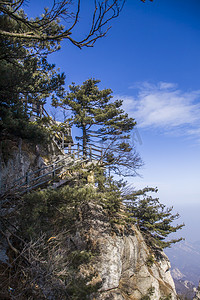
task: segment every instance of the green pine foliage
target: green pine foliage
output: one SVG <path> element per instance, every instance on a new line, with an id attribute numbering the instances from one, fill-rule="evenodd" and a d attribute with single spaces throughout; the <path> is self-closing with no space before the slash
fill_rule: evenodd
<path id="1" fill-rule="evenodd" d="M 68 229 L 73 227 L 73 225 L 77 218 L 77 207 L 83 203 L 93 201 L 91 200 L 99 199 L 100 195 L 98 195 L 93 187 L 82 184 L 84 185 L 80 185 L 66 186 L 62 188 L 57 190 L 49 189 L 33 192 L 24 196 L 22 205 L 22 209 L 21 213 L 23 225 L 22 228 L 24 228 L 29 237 L 36 237 L 42 232 L 58 232 L 64 228 Z"/>
<path id="2" fill-rule="evenodd" d="M 122 100 L 116 100 L 111 103 L 112 95 L 112 89 L 107 89 L 99 90 L 97 84 L 100 83 L 100 80 L 93 79 L 89 79 L 84 82 L 82 86 L 77 85 L 73 84 L 69 86 L 69 91 L 65 99 L 63 100 L 63 104 L 70 108 L 72 115 L 72 117 L 70 121 L 82 130 L 82 134 L 80 138 L 83 142 L 83 147 L 86 147 L 89 142 L 93 142 L 105 141 L 111 138 L 118 136 L 122 133 L 125 135 L 129 133 L 135 125 L 135 121 L 126 114 L 124 112 L 121 107 L 123 102 Z"/>
<path id="3" fill-rule="evenodd" d="M 94 79 L 90 79 L 83 82 L 82 86 L 73 84 L 69 86 L 69 91 L 64 99 L 60 103 L 54 103 L 54 105 L 59 105 L 71 111 L 71 116 L 68 120 L 71 124 L 81 129 L 81 135 L 77 137 L 77 140 L 81 141 L 83 149 L 83 154 L 87 157 L 88 147 L 90 145 L 94 145 L 103 151 L 103 159 L 105 164 L 109 165 L 110 169 L 121 175 L 135 175 L 137 170 L 142 164 L 141 159 L 131 142 L 131 134 L 136 124 L 135 120 L 129 117 L 122 108 L 123 100 L 113 100 L 112 91 L 111 89 L 107 89 L 99 90 L 98 85 L 101 81 Z"/>
<path id="4" fill-rule="evenodd" d="M 24 233 L 29 238 L 36 238 L 39 234 L 52 232 L 56 233 L 64 228 L 67 230 L 75 229 L 73 226 L 78 217 L 78 207 L 83 204 L 91 202 L 102 205 L 110 217 L 113 218 L 118 211 L 119 211 L 122 199 L 120 189 L 121 183 L 116 182 L 109 180 L 104 181 L 103 189 L 97 182 L 97 188 L 92 185 L 86 185 L 84 177 L 77 182 L 71 183 L 71 184 L 57 190 L 47 189 L 36 191 L 25 195 L 23 199 L 21 212 L 22 226 L 25 230 Z"/>
<path id="5" fill-rule="evenodd" d="M 19 126 L 24 127 L 28 126 L 29 120 L 29 108 L 33 104 L 38 105 L 36 104 L 44 105 L 48 97 L 60 97 L 64 91 L 62 86 L 64 83 L 64 75 L 57 74 L 54 66 L 48 64 L 46 60 L 41 60 L 36 57 L 34 58 L 16 59 L 11 62 L 8 62 L 4 59 L 0 60 L 0 98 L 1 102 L 0 107 L 0 124 L 1 134 L 7 131 L 9 132 L 13 130 L 14 133 Z M 20 130 L 18 130 L 19 134 Z"/>
<path id="6" fill-rule="evenodd" d="M 153 295 L 154 295 L 155 289 L 156 288 L 151 286 L 147 291 L 147 292 L 143 297 L 142 295 L 141 300 L 151 300 Z"/>
<path id="7" fill-rule="evenodd" d="M 157 192 L 157 189 L 151 188 L 145 188 L 145 189 L 130 193 L 129 193 L 123 197 L 127 210 L 129 217 L 133 218 L 135 223 L 142 233 L 148 245 L 150 245 L 152 249 L 162 249 L 168 247 L 172 244 L 178 242 L 182 240 L 182 238 L 169 240 L 165 240 L 170 234 L 175 232 L 180 229 L 184 226 L 184 224 L 174 225 L 174 221 L 179 218 L 179 213 L 173 214 L 173 207 L 167 207 L 163 204 L 160 203 L 158 198 L 154 198 L 148 195 L 148 192 Z"/>
<path id="8" fill-rule="evenodd" d="M 34 276 L 37 286 L 42 272 L 45 284 L 52 282 L 50 291 L 56 293 L 57 289 L 62 296 L 66 293 L 72 299 L 87 299 L 88 295 L 97 291 L 100 287 L 101 282 L 97 281 L 94 285 L 89 283 L 96 275 L 95 273 L 87 276 L 82 276 L 80 272 L 84 267 L 92 265 L 98 254 L 98 249 L 89 247 L 78 249 L 76 246 L 74 249 L 67 247 L 66 239 L 71 241 L 76 234 L 77 224 L 81 225 L 81 219 L 84 223 L 85 217 L 80 208 L 87 203 L 95 203 L 102 206 L 108 221 L 110 221 L 110 230 L 118 234 L 123 234 L 117 228 L 119 223 L 128 234 L 130 227 L 130 222 L 138 226 L 142 233 L 147 243 L 156 254 L 165 247 L 176 241 L 165 242 L 164 239 L 171 233 L 179 229 L 184 225 L 176 226 L 171 225 L 172 221 L 176 219 L 178 215 L 173 215 L 171 209 L 166 209 L 158 200 L 153 199 L 146 195 L 150 191 L 154 191 L 154 189 L 147 188 L 141 191 L 124 194 L 127 185 L 122 181 L 116 181 L 111 177 L 106 177 L 103 169 L 99 167 L 95 169 L 95 186 L 85 183 L 84 178 L 72 182 L 68 185 L 56 190 L 49 189 L 32 192 L 24 196 L 20 212 L 21 224 L 20 228 L 22 236 L 22 239 L 34 245 L 31 249 L 27 248 L 28 253 L 33 255 L 33 264 L 35 264 L 35 257 L 37 257 L 37 264 L 33 274 L 29 268 L 24 268 L 23 276 L 30 279 Z M 147 266 L 151 267 L 154 263 L 156 259 L 154 255 L 150 255 L 145 262 Z M 151 287 L 141 299 L 152 299 L 154 291 Z M 33 292 L 41 293 L 39 289 L 35 289 L 35 284 L 32 288 L 27 285 Z M 63 284 L 58 288 L 57 286 L 58 282 Z M 169 295 L 166 299 L 170 299 Z"/>
<path id="9" fill-rule="evenodd" d="M 45 139 L 45 129 L 42 133 L 43 128 L 36 123 L 31 125 L 29 121 L 30 116 L 29 109 L 32 105 L 44 105 L 49 97 L 56 99 L 62 97 L 64 94 L 64 90 L 63 86 L 65 77 L 63 73 L 59 74 L 54 64 L 49 64 L 46 55 L 50 48 L 56 50 L 56 47 L 50 46 L 49 42 L 43 43 L 32 40 L 26 41 L 10 37 L 1 36 L 0 43 L 0 137 L 1 139 L 8 134 L 12 133 L 12 134 L 38 142 Z M 5 10 L 2 11 L 5 12 L 0 15 L 0 31 L 2 30 L 20 32 L 23 30 L 23 23 L 18 22 L 7 16 Z M 19 17 L 23 17 L 23 10 L 18 13 Z"/>
<path id="10" fill-rule="evenodd" d="M 135 224 L 142 233 L 146 242 L 155 252 L 171 246 L 174 243 L 179 242 L 183 238 L 175 239 L 168 239 L 169 234 L 176 232 L 182 228 L 185 224 L 175 225 L 173 222 L 179 218 L 179 213 L 173 214 L 173 207 L 168 207 L 160 203 L 159 199 L 148 195 L 148 192 L 155 192 L 158 190 L 151 188 L 146 188 L 142 190 L 131 192 L 124 194 L 127 185 L 122 181 L 116 181 L 109 177 L 107 179 L 101 168 L 97 168 L 95 173 L 96 183 L 96 187 L 86 184 L 84 177 L 77 182 L 57 190 L 53 190 L 49 189 L 31 193 L 25 196 L 23 203 L 22 213 L 23 217 L 23 224 L 25 224 L 26 232 L 31 235 L 38 234 L 41 230 L 44 232 L 48 229 L 57 227 L 57 231 L 65 224 L 69 229 L 77 218 L 77 209 L 80 204 L 91 202 L 100 204 L 107 212 L 111 222 L 125 224 Z M 151 264 L 151 259 L 149 259 L 148 264 Z"/>

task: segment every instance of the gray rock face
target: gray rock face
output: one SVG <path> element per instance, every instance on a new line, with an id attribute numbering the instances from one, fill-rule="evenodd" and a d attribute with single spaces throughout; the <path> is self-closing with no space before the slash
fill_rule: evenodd
<path id="1" fill-rule="evenodd" d="M 26 176 L 26 174 L 31 172 L 36 171 L 59 158 L 63 158 L 65 154 L 61 152 L 59 148 L 53 143 L 49 144 L 44 150 L 44 146 L 40 147 L 39 145 L 34 145 L 23 141 L 20 139 L 17 141 L 8 141 L 7 150 L 9 153 L 0 152 L 0 193 L 2 194 L 10 189 L 15 181 L 22 177 Z M 36 175 L 39 176 L 39 174 Z"/>
<path id="2" fill-rule="evenodd" d="M 195 296 L 193 299 L 194 300 L 200 300 L 200 281 L 198 287 L 199 288 L 197 288 Z"/>
<path id="3" fill-rule="evenodd" d="M 102 241 L 102 248 L 101 257 L 99 265 L 99 272 L 102 279 L 103 285 L 101 289 L 102 293 L 100 299 L 106 299 L 112 295 L 116 299 L 139 299 L 148 294 L 148 290 L 152 288 L 154 291 L 152 295 L 152 299 L 159 299 L 164 296 L 171 294 L 173 299 L 177 299 L 174 284 L 169 269 L 170 266 L 167 257 L 163 256 L 162 260 L 156 262 L 150 267 L 146 266 L 146 262 L 150 253 L 140 233 L 136 231 L 135 236 L 125 236 L 121 237 L 117 236 L 109 237 L 104 237 Z"/>
<path id="4" fill-rule="evenodd" d="M 20 178 L 24 176 L 28 173 L 38 170 L 54 159 L 60 154 L 56 148 L 53 144 L 49 145 L 45 152 L 42 146 L 41 151 L 39 146 L 26 143 L 20 139 L 15 141 L 8 141 L 7 148 L 7 154 L 4 148 L 4 153 L 0 150 L 0 194 L 3 194 L 11 188 L 13 187 L 13 183 Z M 13 200 L 10 204 L 8 199 L 2 199 L 0 202 L 0 216 L 9 219 L 10 223 L 14 222 L 13 221 L 11 215 L 16 210 L 17 206 Z M 7 241 L 4 236 L 0 232 L 0 263 L 8 263 L 7 251 L 8 247 Z M 4 230 L 1 223 L 0 224 L 0 230 Z M 4 233 L 8 236 L 11 234 L 7 231 Z M 23 183 L 23 181 L 20 182 Z"/>
<path id="5" fill-rule="evenodd" d="M 99 255 L 95 266 L 93 266 L 96 270 L 98 274 L 98 277 L 102 284 L 96 299 L 102 300 L 111 299 L 117 300 L 132 299 L 138 300 L 145 296 L 150 295 L 148 299 L 157 300 L 164 299 L 171 294 L 171 299 L 173 300 L 177 299 L 174 283 L 169 270 L 170 268 L 170 263 L 166 255 L 162 253 L 162 259 L 158 260 L 154 257 L 154 261 L 150 266 L 148 263 L 148 258 L 153 256 L 150 249 L 147 246 L 140 232 L 133 226 L 129 229 L 129 233 L 125 232 L 123 226 L 121 226 L 113 232 L 109 223 L 101 207 L 90 203 L 85 206 L 81 213 L 82 225 L 82 229 L 87 227 L 87 236 L 89 233 L 89 239 L 97 246 Z"/>
<path id="6" fill-rule="evenodd" d="M 28 171 L 30 172 L 37 168 L 39 168 L 43 165 L 45 165 L 44 161 L 40 156 L 37 149 L 31 149 L 31 151 L 27 149 L 25 150 L 24 148 L 21 140 L 18 141 L 18 142 L 10 144 L 11 150 L 10 148 L 9 156 L 5 161 L 5 157 L 4 159 L 5 154 L 4 153 L 0 153 L 0 175 L 1 193 L 2 193 L 9 189 L 17 179 L 23 176 L 25 176 Z"/>

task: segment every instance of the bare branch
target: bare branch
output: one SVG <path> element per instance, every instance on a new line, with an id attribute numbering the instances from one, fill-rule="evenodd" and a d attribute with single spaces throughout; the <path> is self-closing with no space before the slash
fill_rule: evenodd
<path id="1" fill-rule="evenodd" d="M 125 0 L 114 0 L 110 1 L 108 0 L 94 1 L 94 9 L 92 15 L 92 22 L 88 34 L 82 39 L 78 40 L 72 37 L 74 28 L 77 26 L 80 14 L 81 0 L 78 0 L 76 9 L 76 13 L 70 12 L 69 6 L 72 4 L 72 0 L 62 0 L 58 1 L 54 0 L 51 9 L 44 12 L 42 16 L 37 18 L 34 20 L 29 19 L 26 15 L 18 11 L 24 2 L 24 0 L 20 0 L 9 3 L 6 1 L 1 2 L 0 7 L 0 11 L 4 16 L 8 16 L 10 20 L 14 20 L 20 25 L 20 29 L 18 32 L 14 31 L 8 31 L 4 29 L 0 29 L 0 36 L 11 38 L 15 38 L 30 41 L 30 40 L 37 41 L 53 41 L 58 42 L 62 40 L 67 39 L 79 48 L 85 47 L 92 47 L 98 39 L 105 36 L 112 26 L 106 27 L 106 25 L 113 19 L 118 17 L 124 5 Z M 62 19 L 66 21 L 70 19 L 74 19 L 73 23 L 66 29 L 58 23 L 58 19 Z"/>

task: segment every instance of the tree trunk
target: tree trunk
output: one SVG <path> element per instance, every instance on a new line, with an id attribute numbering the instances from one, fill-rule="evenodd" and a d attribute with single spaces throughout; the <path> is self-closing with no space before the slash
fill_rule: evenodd
<path id="1" fill-rule="evenodd" d="M 86 159 L 87 155 L 87 136 L 86 127 L 84 126 L 82 127 L 83 137 L 83 155 Z"/>

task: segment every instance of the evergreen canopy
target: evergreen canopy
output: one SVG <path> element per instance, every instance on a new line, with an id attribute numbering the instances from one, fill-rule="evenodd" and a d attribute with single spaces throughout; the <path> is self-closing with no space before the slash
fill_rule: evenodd
<path id="1" fill-rule="evenodd" d="M 35 53 L 33 47 L 28 48 L 19 43 L 14 43 L 10 39 L 0 38 L 0 102 L 1 100 L 0 109 L 0 125 L 1 133 L 9 127 L 11 132 L 22 120 L 28 120 L 28 106 L 35 104 L 45 104 L 48 97 L 59 98 L 64 95 L 64 81 L 65 77 L 63 73 L 59 74 L 55 68 L 55 64 L 49 64 L 46 57 Z"/>
<path id="2" fill-rule="evenodd" d="M 72 115 L 69 121 L 74 125 L 81 129 L 82 133 L 77 139 L 82 141 L 84 155 L 86 155 L 88 145 L 95 144 L 95 145 L 99 144 L 103 151 L 104 162 L 118 174 L 122 175 L 135 175 L 136 169 L 140 167 L 142 163 L 140 158 L 131 142 L 131 132 L 136 124 L 135 120 L 133 118 L 129 118 L 122 108 L 123 100 L 113 100 L 112 91 L 111 89 L 107 89 L 99 90 L 98 85 L 101 81 L 94 79 L 87 79 L 81 86 L 73 84 L 69 86 L 69 91 L 60 105 L 67 109 L 70 109 Z"/>
<path id="3" fill-rule="evenodd" d="M 1 134 L 6 136 L 8 132 L 23 136 L 22 131 L 26 130 L 26 127 L 30 127 L 28 111 L 28 106 L 33 104 L 38 105 L 42 105 L 46 103 L 46 99 L 49 97 L 57 98 L 63 96 L 64 92 L 64 81 L 65 77 L 63 73 L 60 74 L 56 69 L 54 64 L 49 64 L 47 60 L 47 54 L 51 50 L 56 49 L 53 44 L 49 42 L 43 43 L 40 41 L 30 40 L 26 41 L 8 36 L 0 35 L 0 120 L 0 128 Z M 0 5 L 2 11 L 0 15 L 0 29 L 6 31 L 21 32 L 24 25 L 16 20 L 9 17 L 3 7 L 7 5 L 12 5 L 13 1 L 3 1 Z M 23 15 L 22 11 L 16 11 L 16 14 Z M 37 131 L 35 125 L 32 129 Z"/>
<path id="4" fill-rule="evenodd" d="M 175 239 L 169 240 L 165 240 L 169 235 L 169 234 L 173 233 L 182 228 L 185 224 L 174 225 L 174 221 L 179 218 L 179 213 L 174 214 L 172 213 L 173 207 L 168 208 L 163 204 L 160 203 L 158 198 L 153 198 L 147 194 L 150 192 L 157 192 L 157 189 L 153 188 L 145 188 L 138 191 L 134 191 L 123 196 L 124 203 L 126 204 L 128 213 L 131 218 L 133 218 L 136 224 L 143 234 L 148 245 L 150 245 L 152 249 L 159 250 L 168 247 L 172 244 L 178 242 L 182 240 L 182 238 Z"/>

